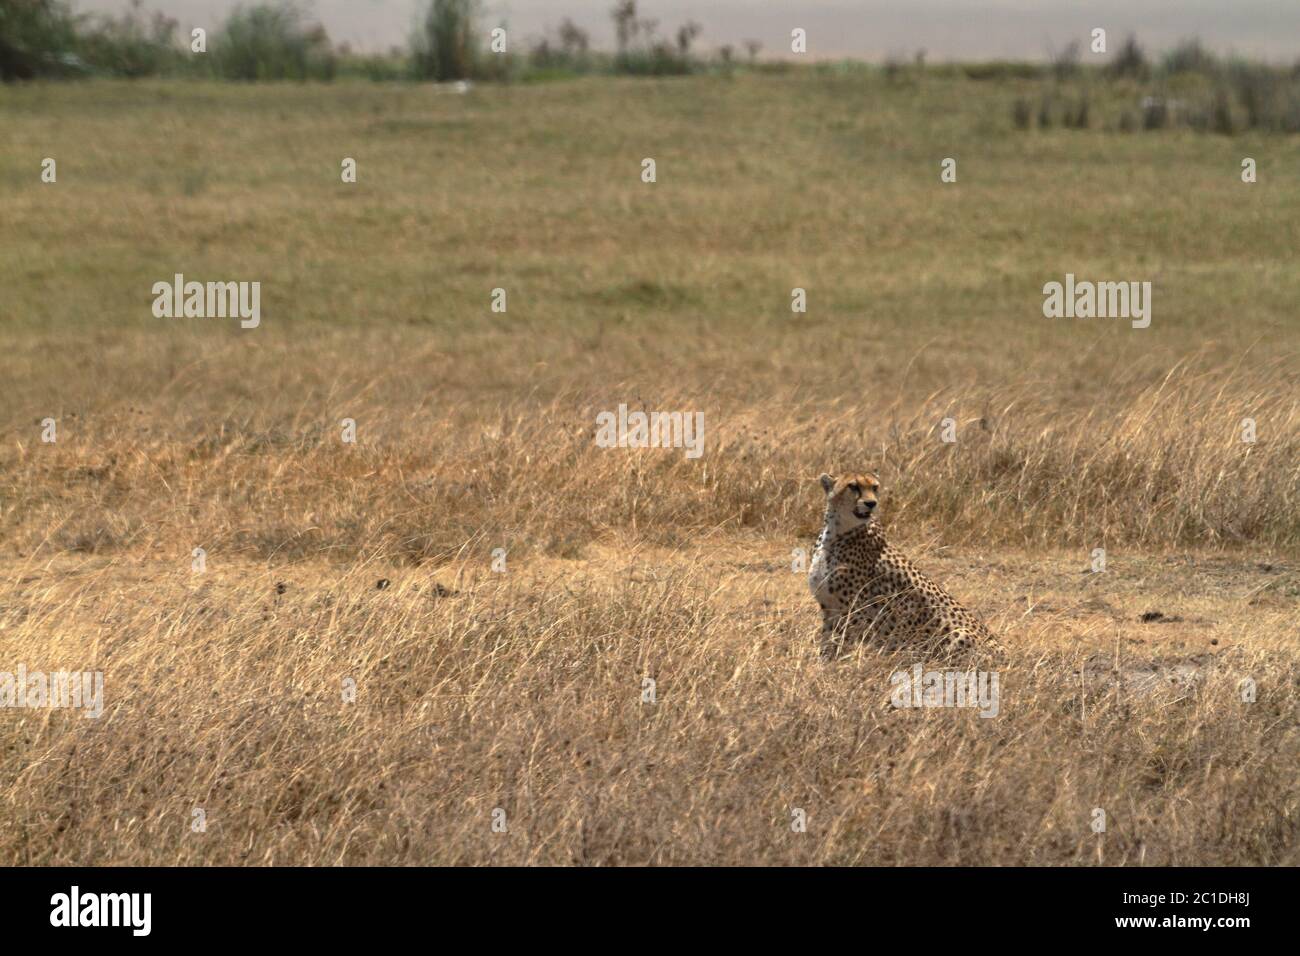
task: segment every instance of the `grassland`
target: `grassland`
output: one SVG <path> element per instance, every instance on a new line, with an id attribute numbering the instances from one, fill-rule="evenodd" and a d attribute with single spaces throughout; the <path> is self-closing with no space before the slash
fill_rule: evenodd
<path id="1" fill-rule="evenodd" d="M 425 86 L 223 86 L 195 83 L 39 85 L 1 89 L 0 382 L 0 668 L 103 670 L 108 710 L 97 722 L 59 711 L 0 710 L 0 861 L 7 863 L 1296 863 L 1300 561 L 1300 269 L 1300 139 L 1284 136 L 1012 129 L 1011 106 L 1033 82 L 794 73 L 480 87 L 463 96 Z M 865 652 L 829 667 L 815 653 L 818 615 L 790 558 L 817 533 L 821 470 L 877 467 L 893 537 L 1005 636 L 1002 715 L 890 709 L 888 675 L 904 662 Z M 595 448 L 595 413 L 619 405 L 706 413 L 706 456 Z M 1152 324 L 1043 318 L 1041 288 L 1065 275 L 1154 282 Z M 151 285 L 174 275 L 262 282 L 262 323 L 153 317 Z M 1086 574 L 1093 548 L 1108 552 L 1106 573 Z M 944 157 L 958 159 L 958 183 L 939 182 Z M 342 158 L 358 160 L 358 183 L 340 182 Z M 791 314 L 793 287 L 808 290 L 808 313 Z M 45 156 L 58 160 L 58 183 L 39 182 Z M 1258 160 L 1259 182 L 1241 183 L 1242 158 Z M 790 832 L 793 807 L 808 810 L 808 833 Z M 658 182 L 640 182 L 642 158 L 656 158 Z M 357 421 L 357 444 L 340 442 L 341 419 Z M 494 287 L 508 290 L 508 312 L 489 310 Z M 40 442 L 44 418 L 57 419 L 58 442 Z M 957 443 L 939 441 L 943 418 L 957 421 Z M 493 809 L 506 810 L 509 833 L 491 831 Z M 1107 834 L 1089 828 L 1096 807 L 1107 810 Z M 644 677 L 657 681 L 656 703 L 641 702 Z"/>

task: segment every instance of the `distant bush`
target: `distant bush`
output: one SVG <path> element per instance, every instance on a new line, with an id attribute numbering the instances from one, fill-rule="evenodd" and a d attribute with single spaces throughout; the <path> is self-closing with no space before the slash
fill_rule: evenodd
<path id="1" fill-rule="evenodd" d="M 1017 129 L 1026 130 L 1030 129 L 1032 125 L 1033 115 L 1032 107 L 1029 101 L 1023 98 L 1018 98 L 1013 105 L 1013 123 Z"/>
<path id="2" fill-rule="evenodd" d="M 213 40 L 211 54 L 213 69 L 222 78 L 242 81 L 333 79 L 337 64 L 328 36 L 321 25 L 309 22 L 299 7 L 291 1 L 236 7 Z"/>
<path id="3" fill-rule="evenodd" d="M 1213 132 L 1225 135 L 1232 135 L 1237 131 L 1230 97 L 1225 90 L 1221 88 L 1216 93 L 1213 104 L 1208 113 L 1206 128 Z"/>
<path id="4" fill-rule="evenodd" d="M 1089 129 L 1091 122 L 1090 103 L 1086 92 L 1072 109 L 1067 103 L 1063 120 L 1063 125 L 1072 129 Z"/>
<path id="5" fill-rule="evenodd" d="M 905 80 L 908 74 L 908 63 L 900 54 L 889 54 L 883 62 L 881 68 L 884 78 L 891 83 L 899 83 Z"/>
<path id="6" fill-rule="evenodd" d="M 1044 95 L 1041 100 L 1038 115 L 1038 123 L 1041 128 L 1045 129 L 1050 128 L 1053 124 L 1052 108 L 1053 104 L 1051 96 Z"/>
<path id="7" fill-rule="evenodd" d="M 1170 125 L 1171 112 L 1166 101 L 1155 97 L 1147 97 L 1142 103 L 1142 125 L 1145 130 L 1165 129 Z"/>
<path id="8" fill-rule="evenodd" d="M 411 71 L 409 61 L 404 50 L 395 47 L 386 54 L 355 54 L 345 45 L 337 50 L 337 76 L 360 77 L 377 82 L 390 82 L 408 79 Z"/>
<path id="9" fill-rule="evenodd" d="M 562 23 L 555 37 L 545 36 L 533 44 L 528 53 L 528 65 L 531 70 L 555 74 L 569 73 L 576 74 L 588 72 L 594 65 L 590 52 L 590 39 L 588 33 L 566 18 Z"/>
<path id="10" fill-rule="evenodd" d="M 76 22 L 67 3 L 60 0 L 0 0 L 0 80 L 11 81 L 74 74 L 82 69 L 81 61 L 74 52 L 77 44 Z"/>
<path id="11" fill-rule="evenodd" d="M 1252 129 L 1289 132 L 1299 131 L 1291 121 L 1296 107 L 1300 105 L 1300 91 L 1294 78 L 1275 68 L 1262 64 L 1234 61 L 1228 68 L 1229 83 L 1244 113 L 1246 125 Z"/>
<path id="12" fill-rule="evenodd" d="M 1044 75 L 1044 67 L 1035 63 L 1016 61 L 990 61 L 983 62 L 960 64 L 961 74 L 973 80 L 1037 79 Z"/>
<path id="13" fill-rule="evenodd" d="M 1150 68 L 1144 51 L 1134 35 L 1130 34 L 1125 40 L 1114 58 L 1109 65 L 1109 71 L 1115 76 L 1143 80 L 1149 76 Z"/>
<path id="14" fill-rule="evenodd" d="M 1162 64 L 1162 71 L 1170 76 L 1187 73 L 1196 73 L 1210 75 L 1217 73 L 1219 68 L 1219 61 L 1213 54 L 1204 48 L 1199 39 L 1194 38 L 1182 42 L 1163 57 Z"/>
<path id="15" fill-rule="evenodd" d="M 119 17 L 101 15 L 89 20 L 90 26 L 81 31 L 78 42 L 81 57 L 89 68 L 97 72 L 130 78 L 158 75 L 176 71 L 185 58 L 177 39 L 178 22 L 158 12 L 146 17 L 140 0 L 133 0 L 129 10 Z"/>
<path id="16" fill-rule="evenodd" d="M 1245 129 L 1284 133 L 1300 133 L 1300 76 L 1290 71 L 1263 64 L 1234 61 L 1228 64 L 1218 64 L 1215 84 L 1208 100 L 1203 100 L 1187 113 L 1187 123 L 1194 128 L 1230 136 Z"/>
<path id="17" fill-rule="evenodd" d="M 724 44 L 717 49 L 716 54 L 716 61 L 718 66 L 722 73 L 729 76 L 734 72 L 735 62 L 735 47 L 729 44 Z"/>
<path id="18" fill-rule="evenodd" d="M 477 0 L 432 0 L 425 13 L 421 28 L 412 39 L 412 69 L 417 78 L 435 80 L 441 82 L 468 79 L 476 75 L 479 58 L 476 23 L 479 12 Z"/>
<path id="19" fill-rule="evenodd" d="M 617 48 L 613 62 L 614 72 L 637 75 L 670 75 L 691 73 L 698 65 L 692 53 L 692 44 L 701 31 L 701 26 L 691 21 L 679 27 L 673 41 L 657 37 L 658 21 L 641 18 L 639 14 L 636 0 L 618 0 L 610 12 L 614 22 Z"/>
<path id="20" fill-rule="evenodd" d="M 1038 78 L 1053 81 L 1040 85 L 1039 104 L 1034 110 L 1032 94 L 1022 95 L 1011 103 L 1011 118 L 1014 129 L 1050 128 L 1055 124 L 1071 129 L 1101 128 L 1131 132 L 1138 130 L 1157 131 L 1181 127 L 1228 135 L 1247 130 L 1281 133 L 1300 133 L 1300 63 L 1288 68 L 1242 59 L 1224 60 L 1217 57 L 1196 39 L 1184 40 L 1162 57 L 1158 68 L 1152 67 L 1135 36 L 1130 35 L 1105 67 L 1074 66 L 1075 48 L 1070 47 L 1054 57 L 1050 68 L 1039 68 Z M 1010 75 L 1005 63 L 963 64 L 962 69 L 971 79 Z M 1107 80 L 1123 90 L 1125 102 L 1115 103 L 1115 96 L 1095 96 Z M 1094 124 L 1094 108 L 1103 116 Z M 902 72 L 901 62 L 892 68 Z"/>
<path id="21" fill-rule="evenodd" d="M 1074 40 L 1058 53 L 1052 56 L 1052 68 L 1053 74 L 1059 83 L 1077 76 L 1080 71 L 1081 45 L 1078 40 Z"/>

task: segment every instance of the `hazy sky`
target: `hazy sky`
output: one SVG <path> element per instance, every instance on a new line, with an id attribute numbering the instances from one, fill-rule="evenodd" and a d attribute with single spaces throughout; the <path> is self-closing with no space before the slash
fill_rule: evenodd
<path id="1" fill-rule="evenodd" d="M 689 18 L 705 27 L 698 44 L 703 50 L 756 38 L 768 53 L 788 49 L 790 29 L 798 25 L 808 31 L 810 55 L 874 58 L 926 49 L 929 59 L 1001 58 L 1041 59 L 1076 38 L 1086 41 L 1093 27 L 1106 27 L 1112 50 L 1125 33 L 1134 31 L 1150 50 L 1160 50 L 1183 38 L 1197 35 L 1212 49 L 1290 61 L 1300 58 L 1300 0 L 952 0 L 640 0 L 641 16 L 657 19 L 665 34 Z M 424 0 L 314 0 L 303 4 L 322 22 L 335 40 L 363 50 L 381 50 L 404 41 Z M 614 0 L 482 0 L 491 22 L 505 21 L 512 33 L 536 37 L 568 17 L 590 32 L 596 47 L 611 48 L 614 40 L 608 12 Z M 161 10 L 189 26 L 217 23 L 239 0 L 145 0 L 145 8 Z M 121 11 L 130 0 L 73 0 L 79 11 Z"/>

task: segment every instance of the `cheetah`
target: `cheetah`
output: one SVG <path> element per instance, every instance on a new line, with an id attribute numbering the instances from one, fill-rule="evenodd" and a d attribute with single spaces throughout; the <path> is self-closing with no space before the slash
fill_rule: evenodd
<path id="1" fill-rule="evenodd" d="M 921 572 L 898 549 L 889 544 L 876 519 L 880 482 L 873 473 L 833 477 L 824 473 L 819 479 L 826 496 L 825 520 L 809 570 L 809 585 L 823 612 L 822 651 L 827 658 L 836 658 L 850 641 L 870 641 L 888 649 L 914 645 L 944 657 L 980 648 L 994 652 L 1002 648 L 982 621 Z"/>

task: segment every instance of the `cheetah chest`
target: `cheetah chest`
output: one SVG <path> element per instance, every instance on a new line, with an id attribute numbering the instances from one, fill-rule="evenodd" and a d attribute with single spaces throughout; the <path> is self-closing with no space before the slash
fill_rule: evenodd
<path id="1" fill-rule="evenodd" d="M 809 571 L 809 584 L 811 592 L 823 609 L 834 611 L 845 609 L 858 602 L 872 590 L 871 586 L 874 575 L 872 557 L 863 549 L 843 546 L 842 542 L 828 542 L 823 534 L 814 552 Z"/>
<path id="2" fill-rule="evenodd" d="M 819 538 L 810 564 L 808 577 L 810 589 L 813 595 L 822 605 L 826 606 L 826 597 L 828 593 L 828 583 L 830 575 L 830 562 L 825 539 L 825 532 Z"/>

